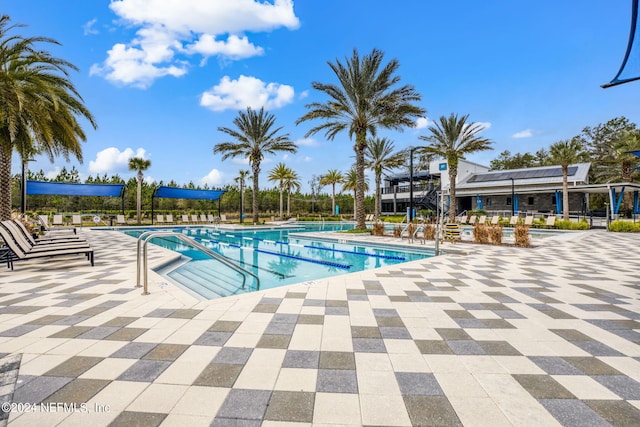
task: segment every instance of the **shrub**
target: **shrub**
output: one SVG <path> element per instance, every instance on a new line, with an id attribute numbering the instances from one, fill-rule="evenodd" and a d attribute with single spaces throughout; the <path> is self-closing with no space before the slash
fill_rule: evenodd
<path id="1" fill-rule="evenodd" d="M 473 232 L 474 242 L 484 244 L 489 243 L 489 235 L 488 228 L 486 224 L 482 224 L 478 223 L 474 225 Z"/>
<path id="2" fill-rule="evenodd" d="M 638 224 L 628 221 L 617 220 L 610 223 L 609 227 L 609 231 L 616 232 L 640 232 L 640 224 Z"/>
<path id="3" fill-rule="evenodd" d="M 488 234 L 491 241 L 493 245 L 499 245 L 502 243 L 503 231 L 503 227 L 500 225 L 496 225 L 494 226 L 489 226 L 488 229 Z"/>
<path id="4" fill-rule="evenodd" d="M 575 222 L 567 220 L 557 220 L 555 223 L 556 228 L 564 230 L 589 230 L 589 223 L 584 219 L 578 222 Z"/>
<path id="5" fill-rule="evenodd" d="M 431 224 L 425 224 L 424 227 L 424 239 L 427 240 L 435 240 L 436 229 L 435 225 Z"/>
<path id="6" fill-rule="evenodd" d="M 531 245 L 530 237 L 529 232 L 529 227 L 522 224 L 517 224 L 514 230 L 515 246 L 522 247 L 530 247 Z"/>
<path id="7" fill-rule="evenodd" d="M 372 235 L 377 236 L 384 236 L 385 232 L 385 228 L 384 223 L 380 222 L 377 222 L 373 224 L 372 233 Z"/>
<path id="8" fill-rule="evenodd" d="M 408 238 L 412 238 L 414 233 L 416 229 L 416 225 L 413 223 L 409 223 L 407 228 Z"/>
<path id="9" fill-rule="evenodd" d="M 395 226 L 393 229 L 393 236 L 397 238 L 400 238 L 402 234 L 402 227 L 400 226 Z"/>

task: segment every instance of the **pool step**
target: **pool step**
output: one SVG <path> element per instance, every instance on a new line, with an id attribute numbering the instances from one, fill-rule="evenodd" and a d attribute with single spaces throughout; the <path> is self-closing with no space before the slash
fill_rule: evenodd
<path id="1" fill-rule="evenodd" d="M 202 260 L 188 263 L 169 273 L 169 276 L 190 289 L 206 298 L 223 297 L 245 292 L 240 286 L 242 282 L 241 276 L 228 268 L 223 266 L 217 262 L 210 260 Z M 248 285 L 252 284 L 248 278 Z"/>

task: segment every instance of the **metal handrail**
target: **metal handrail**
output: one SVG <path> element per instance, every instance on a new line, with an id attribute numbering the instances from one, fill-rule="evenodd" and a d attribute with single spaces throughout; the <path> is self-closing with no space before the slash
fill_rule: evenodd
<path id="1" fill-rule="evenodd" d="M 137 282 L 136 287 L 141 287 L 140 282 L 140 272 L 141 268 L 140 251 L 141 243 L 142 245 L 143 266 L 144 272 L 143 277 L 144 285 L 143 295 L 148 295 L 147 260 L 147 245 L 149 241 L 156 237 L 171 236 L 176 237 L 186 243 L 241 274 L 243 278 L 242 287 L 244 290 L 246 282 L 246 275 L 252 276 L 256 281 L 256 289 L 260 290 L 260 281 L 257 275 L 238 265 L 232 261 L 190 238 L 180 233 L 163 231 L 146 231 L 139 236 L 137 242 Z"/>

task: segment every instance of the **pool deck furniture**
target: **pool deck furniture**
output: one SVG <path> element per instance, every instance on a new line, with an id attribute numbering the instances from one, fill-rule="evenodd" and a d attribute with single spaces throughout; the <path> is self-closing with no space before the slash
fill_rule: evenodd
<path id="1" fill-rule="evenodd" d="M 509 224 L 510 226 L 514 226 L 518 224 L 519 220 L 519 215 L 515 215 L 511 216 Z"/>

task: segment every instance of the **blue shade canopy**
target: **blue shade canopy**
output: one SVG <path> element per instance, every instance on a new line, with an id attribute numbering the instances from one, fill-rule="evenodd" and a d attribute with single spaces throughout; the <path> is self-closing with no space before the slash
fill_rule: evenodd
<path id="1" fill-rule="evenodd" d="M 629 38 L 625 55 L 621 66 L 617 74 L 609 83 L 602 85 L 603 88 L 606 88 L 633 81 L 640 79 L 640 29 L 638 25 L 638 0 L 632 0 L 632 4 L 631 25 Z"/>
<path id="2" fill-rule="evenodd" d="M 187 199 L 204 200 L 218 200 L 227 190 L 210 190 L 188 189 L 175 187 L 161 186 L 156 188 L 154 193 L 154 197 L 165 198 Z"/>
<path id="3" fill-rule="evenodd" d="M 26 195 L 53 195 L 76 196 L 92 196 L 115 197 L 121 197 L 123 193 L 124 184 L 84 184 L 56 182 L 48 182 L 27 180 L 26 191 Z"/>

